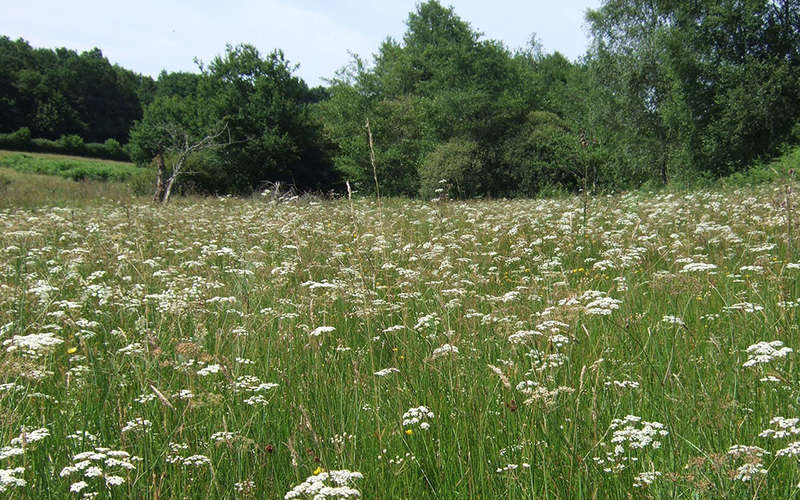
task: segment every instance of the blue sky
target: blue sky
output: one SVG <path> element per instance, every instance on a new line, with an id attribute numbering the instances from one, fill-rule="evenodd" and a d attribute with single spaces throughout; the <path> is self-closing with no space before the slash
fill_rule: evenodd
<path id="1" fill-rule="evenodd" d="M 264 53 L 280 47 L 292 63 L 301 64 L 296 73 L 312 87 L 321 83 L 350 60 L 349 51 L 370 60 L 385 37 L 402 38 L 408 13 L 416 8 L 417 0 L 372 1 L 340 0 L 250 0 L 225 2 L 201 0 L 191 1 L 147 0 L 118 2 L 105 0 L 28 0 L 24 2 L 8 2 L 0 19 L 0 35 L 26 39 L 35 47 L 65 47 L 81 51 L 99 47 L 111 61 L 138 72 L 155 76 L 163 69 L 170 71 L 196 71 L 195 57 L 207 62 L 223 51 L 226 44 L 251 43 Z M 511 50 L 525 46 L 531 35 L 535 32 L 547 52 L 558 51 L 573 60 L 583 55 L 589 43 L 584 23 L 584 13 L 589 8 L 599 8 L 600 0 L 521 1 L 501 0 L 443 0 L 441 4 L 453 6 L 458 15 L 486 37 L 503 41 Z"/>

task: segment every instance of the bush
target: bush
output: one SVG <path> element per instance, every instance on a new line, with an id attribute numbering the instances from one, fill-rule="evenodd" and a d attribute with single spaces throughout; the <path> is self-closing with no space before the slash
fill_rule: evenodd
<path id="1" fill-rule="evenodd" d="M 62 151 L 73 154 L 78 154 L 85 153 L 86 149 L 84 141 L 81 137 L 75 134 L 71 134 L 67 135 L 62 135 L 58 140 L 58 144 Z"/>
<path id="2" fill-rule="evenodd" d="M 800 168 L 800 146 L 789 147 L 779 156 L 769 162 L 761 161 L 756 161 L 744 171 L 734 173 L 722 179 L 721 182 L 724 185 L 740 187 L 745 186 L 750 186 L 772 182 L 789 178 L 791 170 L 798 171 Z"/>
<path id="3" fill-rule="evenodd" d="M 142 169 L 138 172 L 131 175 L 128 179 L 128 183 L 134 195 L 141 196 L 151 196 L 152 198 L 155 188 L 155 181 L 156 173 L 154 169 Z"/>
<path id="4" fill-rule="evenodd" d="M 35 152 L 54 153 L 64 153 L 61 147 L 57 141 L 39 138 L 36 138 L 31 141 L 32 146 L 30 149 Z"/>
<path id="5" fill-rule="evenodd" d="M 0 134 L 0 148 L 5 149 L 10 149 L 14 150 L 21 149 L 28 149 L 31 145 L 31 132 L 27 127 L 23 127 L 14 132 L 6 134 Z"/>
<path id="6" fill-rule="evenodd" d="M 0 149 L 73 155 L 122 161 L 129 161 L 129 155 L 127 149 L 114 139 L 109 139 L 102 143 L 85 143 L 81 137 L 75 134 L 62 136 L 56 141 L 40 138 L 32 138 L 30 130 L 25 126 L 12 133 L 0 134 Z"/>
<path id="7" fill-rule="evenodd" d="M 103 143 L 86 143 L 84 146 L 84 152 L 86 156 L 94 157 L 99 158 L 107 158 L 107 151 Z"/>
<path id="8" fill-rule="evenodd" d="M 577 191 L 579 184 L 579 172 L 575 135 L 570 132 L 563 120 L 553 113 L 537 111 L 529 113 L 516 131 L 508 135 L 502 144 L 499 156 L 501 167 L 492 177 L 498 185 L 496 191 L 508 196 L 538 196 L 542 190 L 552 190 L 556 185 L 567 191 Z"/>
<path id="9" fill-rule="evenodd" d="M 103 144 L 106 152 L 109 156 L 126 158 L 122 145 L 116 140 L 112 138 L 108 138 Z"/>
<path id="10" fill-rule="evenodd" d="M 425 159 L 420 170 L 420 195 L 424 198 L 428 199 L 438 196 L 437 189 L 442 188 L 442 183 L 449 186 L 449 196 L 456 198 L 467 198 L 483 194 L 482 189 L 483 165 L 478 146 L 474 141 L 462 139 L 453 139 L 436 147 Z"/>

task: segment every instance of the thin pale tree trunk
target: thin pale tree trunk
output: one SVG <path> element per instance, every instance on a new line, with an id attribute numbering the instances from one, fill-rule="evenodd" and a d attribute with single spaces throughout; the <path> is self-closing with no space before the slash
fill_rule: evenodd
<path id="1" fill-rule="evenodd" d="M 164 184 L 164 180 L 166 173 L 166 167 L 163 152 L 161 152 L 156 156 L 157 164 L 157 174 L 156 185 L 154 194 L 153 199 L 154 202 L 159 203 L 164 201 L 165 188 Z"/>

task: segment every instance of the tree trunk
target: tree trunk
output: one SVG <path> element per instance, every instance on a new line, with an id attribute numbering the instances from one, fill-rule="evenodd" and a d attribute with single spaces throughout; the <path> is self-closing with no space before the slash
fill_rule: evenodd
<path id="1" fill-rule="evenodd" d="M 162 199 L 162 203 L 166 204 L 169 200 L 171 193 L 172 188 L 177 178 L 181 173 L 183 169 L 184 162 L 189 153 L 184 152 L 180 156 L 172 166 L 171 170 L 171 174 L 166 183 Z"/>
<path id="2" fill-rule="evenodd" d="M 168 180 L 166 184 L 166 189 L 165 189 L 162 201 L 165 205 L 169 200 L 170 196 L 172 187 L 176 178 L 176 175 L 172 175 Z"/>
<path id="3" fill-rule="evenodd" d="M 157 164 L 157 172 L 156 185 L 154 194 L 153 199 L 154 202 L 159 203 L 164 201 L 165 193 L 164 178 L 166 174 L 166 167 L 163 153 L 161 152 L 156 156 Z"/>

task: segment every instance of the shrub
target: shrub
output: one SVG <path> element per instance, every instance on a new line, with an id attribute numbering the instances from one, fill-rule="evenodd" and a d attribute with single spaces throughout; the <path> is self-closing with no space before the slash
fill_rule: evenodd
<path id="1" fill-rule="evenodd" d="M 443 180 L 449 187 L 449 196 L 456 198 L 465 198 L 483 194 L 481 190 L 483 173 L 484 169 L 478 146 L 474 141 L 462 139 L 453 139 L 436 147 L 425 159 L 420 170 L 420 195 L 424 198 L 429 199 L 438 196 L 436 190 L 440 188 Z"/>
<path id="2" fill-rule="evenodd" d="M 152 196 L 155 189 L 155 169 L 140 169 L 140 171 L 131 175 L 128 179 L 128 183 L 134 195 L 143 196 Z"/>
<path id="3" fill-rule="evenodd" d="M 32 151 L 50 153 L 63 153 L 61 147 L 57 141 L 39 138 L 35 138 L 31 140 L 32 147 L 31 148 Z"/>
<path id="4" fill-rule="evenodd" d="M 112 138 L 107 140 L 103 143 L 86 143 L 79 135 L 63 135 L 56 141 L 40 138 L 32 138 L 30 130 L 25 126 L 12 133 L 0 134 L 0 149 L 74 155 L 123 161 L 129 161 L 129 154 L 127 148 L 122 146 L 118 141 Z"/>
<path id="5" fill-rule="evenodd" d="M 108 138 L 103 144 L 106 154 L 110 157 L 120 157 L 125 158 L 126 156 L 124 152 L 121 144 L 116 140 L 112 138 Z"/>
<path id="6" fill-rule="evenodd" d="M 62 151 L 74 154 L 78 154 L 82 153 L 86 151 L 84 140 L 79 136 L 75 134 L 71 134 L 67 135 L 63 135 L 58 139 L 58 144 Z"/>
<path id="7" fill-rule="evenodd" d="M 9 149 L 22 149 L 29 148 L 31 143 L 31 131 L 26 127 L 22 127 L 16 131 L 8 134 L 0 134 L 0 148 Z"/>

